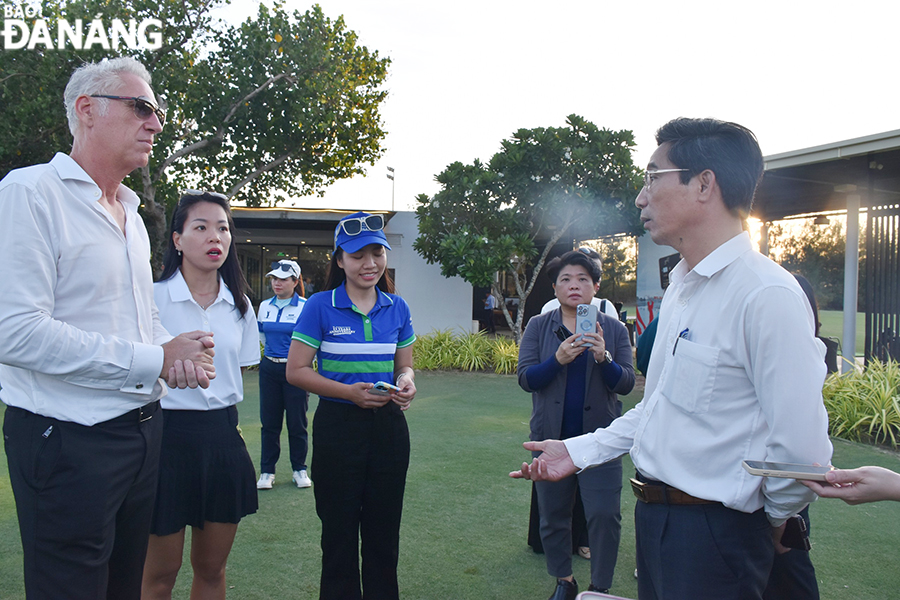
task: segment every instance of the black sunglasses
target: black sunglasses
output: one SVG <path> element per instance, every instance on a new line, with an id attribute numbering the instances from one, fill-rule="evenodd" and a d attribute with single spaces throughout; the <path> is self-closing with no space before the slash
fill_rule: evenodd
<path id="1" fill-rule="evenodd" d="M 136 97 L 128 97 L 109 95 L 90 95 L 94 98 L 101 98 L 122 101 L 131 103 L 135 116 L 143 120 L 148 120 L 154 113 L 157 117 L 161 126 L 165 124 L 166 117 L 166 113 L 164 109 L 153 104 L 144 98 Z"/>
<path id="2" fill-rule="evenodd" d="M 285 263 L 277 262 L 272 262 L 270 266 L 271 270 L 282 271 L 286 273 L 290 273 L 292 268 L 291 266 Z"/>
<path id="3" fill-rule="evenodd" d="M 183 196 L 200 196 L 207 195 L 215 197 L 228 202 L 228 197 L 224 194 L 210 191 L 193 189 L 183 190 Z"/>

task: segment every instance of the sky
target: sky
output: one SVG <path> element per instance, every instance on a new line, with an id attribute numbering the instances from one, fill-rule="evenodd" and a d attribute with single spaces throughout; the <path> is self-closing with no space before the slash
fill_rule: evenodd
<path id="1" fill-rule="evenodd" d="M 655 147 L 654 134 L 657 128 L 674 117 L 713 117 L 741 123 L 757 134 L 764 156 L 900 129 L 897 25 L 900 21 L 900 2 L 884 0 L 866 2 L 785 0 L 742 2 L 683 0 L 679 2 L 648 0 L 455 0 L 451 2 L 412 0 L 319 0 L 326 17 L 344 16 L 347 27 L 357 33 L 361 44 L 391 59 L 382 114 L 386 135 L 383 157 L 363 175 L 331 185 L 324 196 L 300 198 L 294 205 L 306 208 L 348 208 L 370 210 L 413 210 L 417 194 L 434 195 L 440 188 L 433 178 L 453 162 L 488 161 L 500 148 L 500 142 L 520 128 L 563 127 L 567 115 L 575 113 L 606 129 L 629 129 L 636 135 L 635 164 L 645 166 Z M 221 15 L 234 23 L 255 13 L 258 0 L 235 0 Z M 304 0 L 285 0 L 285 8 L 305 12 L 313 3 Z M 395 168 L 393 185 L 386 177 L 388 166 Z"/>

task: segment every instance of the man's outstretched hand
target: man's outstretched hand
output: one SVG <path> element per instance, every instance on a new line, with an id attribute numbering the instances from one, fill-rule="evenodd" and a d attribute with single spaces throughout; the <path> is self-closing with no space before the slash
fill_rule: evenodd
<path id="1" fill-rule="evenodd" d="M 546 440 L 539 442 L 526 442 L 522 445 L 526 450 L 543 452 L 538 457 L 532 460 L 531 464 L 523 463 L 520 470 L 509 472 L 510 477 L 538 481 L 558 481 L 579 471 L 572 460 L 564 443 L 558 440 Z"/>

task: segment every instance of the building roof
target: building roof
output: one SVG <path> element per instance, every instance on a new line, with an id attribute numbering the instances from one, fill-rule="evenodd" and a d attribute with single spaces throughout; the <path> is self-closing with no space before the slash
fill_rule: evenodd
<path id="1" fill-rule="evenodd" d="M 358 211 L 357 209 L 340 210 L 336 209 L 308 209 L 285 207 L 264 207 L 258 208 L 232 207 L 232 213 L 237 231 L 235 237 L 235 243 L 272 244 L 294 245 L 298 243 L 298 232 L 302 231 L 303 237 L 302 243 L 314 246 L 331 246 L 334 241 L 334 230 L 341 218 Z M 387 224 L 395 213 L 389 211 L 366 210 L 371 214 L 383 214 Z"/>
<path id="2" fill-rule="evenodd" d="M 763 221 L 772 221 L 794 216 L 845 210 L 847 194 L 859 194 L 865 207 L 869 196 L 873 206 L 900 203 L 900 129 L 882 133 L 764 157 L 765 173 L 756 195 L 752 215 Z M 874 193 L 869 194 L 870 185 Z"/>

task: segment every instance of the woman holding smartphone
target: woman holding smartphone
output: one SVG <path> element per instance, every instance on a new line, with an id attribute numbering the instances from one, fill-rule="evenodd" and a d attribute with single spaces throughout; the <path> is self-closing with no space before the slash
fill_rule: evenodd
<path id="1" fill-rule="evenodd" d="M 576 333 L 577 305 L 589 305 L 599 287 L 601 272 L 599 261 L 576 249 L 551 260 L 546 269 L 561 307 L 534 317 L 529 321 L 520 344 L 517 381 L 525 391 L 532 393 L 533 410 L 530 422 L 530 440 L 565 439 L 606 427 L 621 414 L 621 403 L 616 395 L 630 393 L 635 380 L 632 362 L 632 349 L 626 328 L 616 319 L 601 313 L 585 334 Z M 587 523 L 591 565 L 591 581 L 588 590 L 606 592 L 611 587 L 620 538 L 620 498 L 622 479 L 622 462 L 618 459 L 555 482 L 535 481 L 540 517 L 540 534 L 549 573 L 557 582 L 551 600 L 574 600 L 579 590 L 572 571 L 573 508 L 576 494 L 580 492 Z"/>
<path id="2" fill-rule="evenodd" d="M 190 190 L 182 196 L 174 212 L 161 280 L 154 285 L 154 296 L 162 323 L 170 333 L 200 329 L 214 333 L 216 376 L 207 388 L 172 390 L 161 400 L 164 422 L 158 486 L 142 583 L 142 600 L 170 598 L 182 560 L 186 526 L 191 526 L 192 598 L 225 598 L 225 567 L 240 519 L 258 510 L 254 468 L 239 429 L 236 404 L 243 399 L 242 369 L 259 362 L 259 342 L 256 318 L 244 291 L 247 286 L 238 262 L 232 237 L 233 223 L 227 198 L 223 194 Z"/>
<path id="3" fill-rule="evenodd" d="M 393 293 L 393 284 L 386 270 L 388 245 L 382 216 L 358 212 L 342 219 L 335 230 L 335 244 L 323 291 L 310 296 L 296 324 L 287 363 L 288 382 L 320 396 L 313 422 L 313 455 L 311 467 L 317 513 L 322 523 L 322 567 L 320 595 L 321 600 L 358 600 L 364 597 L 385 600 L 398 599 L 397 567 L 399 555 L 399 532 L 410 449 L 408 428 L 403 414 L 416 394 L 411 347 L 415 340 L 408 304 Z M 372 391 L 377 382 L 395 383 L 398 388 L 383 396 Z M 360 582 L 360 537 L 362 541 L 362 566 Z M 318 372 L 312 366 L 318 356 Z"/>

